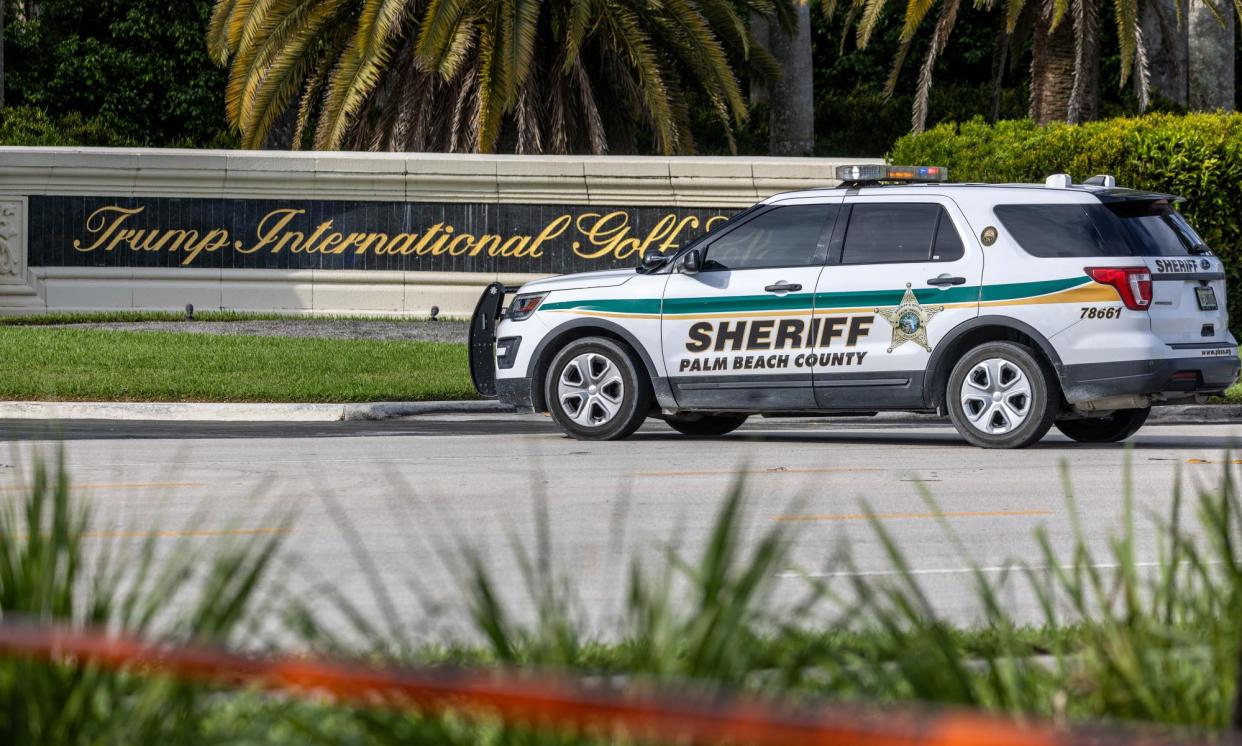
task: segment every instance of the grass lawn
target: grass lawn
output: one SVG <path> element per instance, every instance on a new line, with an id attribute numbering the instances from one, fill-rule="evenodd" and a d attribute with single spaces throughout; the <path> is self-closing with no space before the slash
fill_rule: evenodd
<path id="1" fill-rule="evenodd" d="M 32 400 L 350 402 L 396 400 L 430 400 L 476 398 L 469 377 L 465 344 L 428 342 L 314 339 L 155 332 L 125 332 L 0 324 L 0 398 Z"/>

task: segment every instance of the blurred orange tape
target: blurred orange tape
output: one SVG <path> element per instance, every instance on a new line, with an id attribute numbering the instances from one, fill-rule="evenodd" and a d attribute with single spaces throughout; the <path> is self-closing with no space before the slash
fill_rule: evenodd
<path id="1" fill-rule="evenodd" d="M 99 632 L 0 622 L 0 655 L 30 657 L 50 661 L 88 664 L 140 673 L 161 673 L 182 679 L 233 687 L 244 684 L 314 697 L 328 696 L 339 703 L 436 712 L 459 709 L 495 716 L 510 724 L 568 729 L 621 730 L 635 738 L 712 745 L 723 741 L 766 746 L 1066 746 L 1110 744 L 1169 743 L 1179 740 L 1150 733 L 1092 730 L 1056 730 L 1040 726 L 1023 726 L 1002 719 L 961 712 L 899 711 L 837 706 L 795 710 L 755 698 L 719 698 L 708 700 L 667 692 L 627 695 L 590 689 L 561 679 L 500 674 L 367 667 L 353 663 L 292 657 L 260 658 L 201 645 L 171 646 Z"/>

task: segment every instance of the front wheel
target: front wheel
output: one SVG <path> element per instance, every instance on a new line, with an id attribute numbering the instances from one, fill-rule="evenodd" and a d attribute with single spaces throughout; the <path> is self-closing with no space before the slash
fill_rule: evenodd
<path id="1" fill-rule="evenodd" d="M 1089 443 L 1110 443 L 1125 440 L 1138 431 L 1146 421 L 1151 411 L 1149 407 L 1143 408 L 1117 410 L 1108 416 L 1059 421 L 1055 423 L 1058 430 L 1068 437 L 1078 442 Z"/>
<path id="2" fill-rule="evenodd" d="M 747 415 L 711 415 L 684 414 L 666 417 L 667 424 L 680 433 L 691 436 L 703 437 L 720 436 L 736 430 L 746 421 Z"/>
<path id="3" fill-rule="evenodd" d="M 1060 398 L 1052 370 L 1030 347 L 1010 342 L 989 342 L 972 349 L 955 365 L 949 378 L 946 396 L 950 417 L 956 429 L 969 443 L 986 448 L 1022 448 L 1037 442 L 1048 432 L 1058 412 Z"/>
<path id="4" fill-rule="evenodd" d="M 641 369 L 627 349 L 614 340 L 602 337 L 587 337 L 570 342 L 556 354 L 551 363 L 545 383 L 545 397 L 551 416 L 563 432 L 578 440 L 609 440 L 625 438 L 634 432 L 644 421 L 651 407 L 652 396 L 651 385 L 645 370 Z"/>

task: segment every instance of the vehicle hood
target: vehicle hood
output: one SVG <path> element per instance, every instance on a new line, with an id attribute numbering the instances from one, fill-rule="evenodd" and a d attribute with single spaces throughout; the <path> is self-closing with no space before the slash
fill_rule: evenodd
<path id="1" fill-rule="evenodd" d="M 636 276 L 634 268 L 623 269 L 587 272 L 562 275 L 534 281 L 524 284 L 521 289 L 520 293 L 543 292 L 619 286 Z"/>

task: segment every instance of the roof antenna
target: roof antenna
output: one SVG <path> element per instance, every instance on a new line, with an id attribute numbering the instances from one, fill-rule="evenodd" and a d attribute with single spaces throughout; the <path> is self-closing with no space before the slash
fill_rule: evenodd
<path id="1" fill-rule="evenodd" d="M 1117 184 L 1115 177 L 1111 175 L 1103 174 L 1090 177 L 1083 182 L 1085 185 L 1105 187 L 1106 188 L 1115 188 Z"/>
<path id="2" fill-rule="evenodd" d="M 1073 184 L 1072 179 L 1068 174 L 1062 173 L 1057 173 L 1047 177 L 1045 181 L 1046 186 L 1053 188 L 1059 188 L 1063 189 L 1069 187 Z"/>

